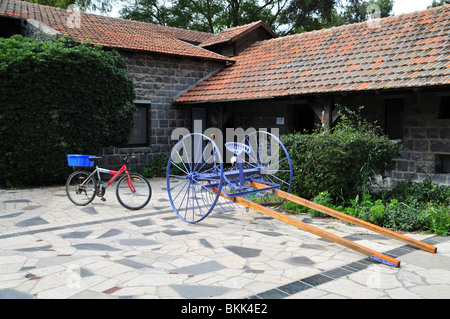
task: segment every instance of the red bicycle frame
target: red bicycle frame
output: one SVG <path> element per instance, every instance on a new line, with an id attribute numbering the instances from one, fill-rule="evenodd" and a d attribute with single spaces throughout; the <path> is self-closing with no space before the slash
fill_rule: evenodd
<path id="1" fill-rule="evenodd" d="M 135 192 L 135 189 L 131 181 L 129 173 L 125 164 L 123 164 L 123 166 L 118 170 L 120 171 L 109 170 L 97 167 L 96 166 L 96 170 L 98 173 L 98 179 L 101 180 L 99 174 L 102 173 L 113 175 L 103 186 L 104 190 L 105 189 L 111 185 L 114 180 L 115 180 L 124 172 L 126 173 L 127 177 L 126 179 L 128 186 L 132 192 Z"/>

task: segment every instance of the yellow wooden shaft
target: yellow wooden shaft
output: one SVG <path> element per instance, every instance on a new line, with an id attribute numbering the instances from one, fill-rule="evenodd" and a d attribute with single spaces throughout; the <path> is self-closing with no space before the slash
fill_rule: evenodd
<path id="1" fill-rule="evenodd" d="M 273 190 L 274 195 L 288 200 L 323 213 L 331 216 L 340 219 L 358 226 L 364 227 L 368 229 L 381 234 L 387 237 L 395 239 L 406 243 L 431 253 L 436 253 L 437 249 L 436 247 L 387 229 L 370 223 L 324 206 L 307 200 L 302 198 L 280 190 Z M 253 187 L 260 189 L 268 187 L 261 183 L 253 182 Z"/>

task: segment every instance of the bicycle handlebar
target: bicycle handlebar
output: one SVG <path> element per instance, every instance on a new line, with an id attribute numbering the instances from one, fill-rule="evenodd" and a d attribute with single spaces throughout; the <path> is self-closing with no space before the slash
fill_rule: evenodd
<path id="1" fill-rule="evenodd" d="M 134 155 L 126 155 L 126 156 L 122 158 L 122 160 L 124 164 L 128 164 L 130 161 L 131 160 L 135 159 L 138 157 Z"/>

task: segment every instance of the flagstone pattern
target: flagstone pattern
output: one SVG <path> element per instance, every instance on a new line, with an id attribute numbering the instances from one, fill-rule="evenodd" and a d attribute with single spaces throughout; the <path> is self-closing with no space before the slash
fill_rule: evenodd
<path id="1" fill-rule="evenodd" d="M 242 208 L 221 214 L 213 214 L 199 224 L 190 225 L 176 217 L 169 205 L 163 180 L 151 180 L 154 193 L 149 206 L 139 211 L 127 211 L 116 201 L 112 193 L 106 195 L 107 201 L 94 200 L 93 204 L 83 208 L 93 208 L 96 213 L 73 205 L 66 197 L 64 187 L 18 190 L 0 190 L 0 299 L 129 298 L 263 298 L 444 298 L 450 296 L 450 238 L 429 235 L 411 234 L 414 238 L 428 241 L 438 247 L 438 255 L 432 255 L 358 227 L 354 227 L 332 219 L 317 219 L 302 215 L 297 216 L 305 221 L 379 251 L 398 257 L 402 262 L 401 268 L 395 269 L 372 261 L 362 255 L 281 222 Z"/>

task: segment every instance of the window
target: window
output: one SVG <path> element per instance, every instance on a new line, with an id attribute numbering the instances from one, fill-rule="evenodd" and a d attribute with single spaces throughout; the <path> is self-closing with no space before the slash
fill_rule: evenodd
<path id="1" fill-rule="evenodd" d="M 403 139 L 403 127 L 404 105 L 404 99 L 388 99 L 385 103 L 385 113 L 386 117 L 385 122 L 385 134 L 391 139 Z"/>
<path id="2" fill-rule="evenodd" d="M 133 116 L 134 125 L 131 131 L 128 143 L 129 146 L 149 146 L 149 114 L 150 104 L 141 102 L 135 102 L 137 109 Z"/>
<path id="3" fill-rule="evenodd" d="M 445 96 L 447 97 L 441 97 L 441 101 L 439 113 L 439 119 L 450 119 L 450 96 Z"/>

